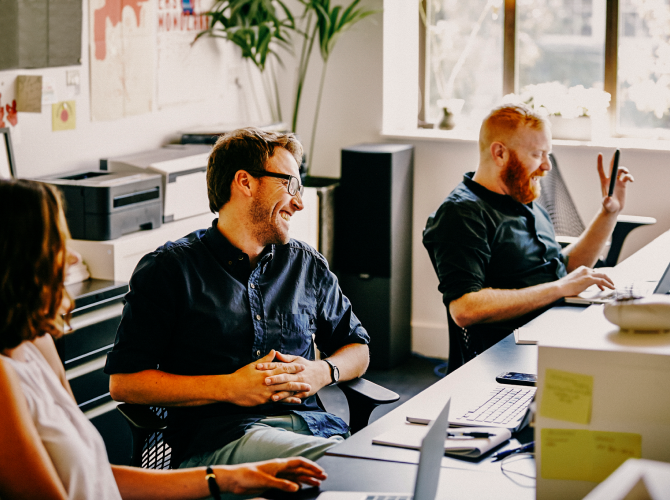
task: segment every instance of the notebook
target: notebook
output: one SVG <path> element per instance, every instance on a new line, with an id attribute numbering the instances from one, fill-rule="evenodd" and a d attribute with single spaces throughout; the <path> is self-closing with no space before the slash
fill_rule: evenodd
<path id="1" fill-rule="evenodd" d="M 472 458 L 477 458 L 507 441 L 511 438 L 511 430 L 504 428 L 478 427 L 469 427 L 466 432 L 484 432 L 492 435 L 488 437 L 449 436 L 445 439 L 444 452 L 450 455 Z M 380 445 L 418 450 L 426 433 L 426 425 L 406 423 L 395 427 L 391 430 L 374 438 L 371 443 Z"/>
<path id="2" fill-rule="evenodd" d="M 414 488 L 414 494 L 393 493 L 355 492 L 346 492 L 328 491 L 320 494 L 317 500 L 377 500 L 393 498 L 395 500 L 435 500 L 438 488 L 442 456 L 444 455 L 444 441 L 449 423 L 450 398 L 449 398 L 436 419 L 431 422 L 423 439 L 420 448 L 420 456 Z"/>
<path id="3" fill-rule="evenodd" d="M 487 391 L 473 391 L 468 396 L 452 402 L 452 415 L 449 425 L 465 427 L 496 427 L 508 429 L 512 432 L 516 432 L 524 427 L 530 420 L 529 407 L 533 400 L 536 392 L 536 387 L 513 385 L 496 384 Z M 438 407 L 429 404 L 416 409 L 414 413 L 406 416 L 406 420 L 411 423 L 424 424 L 431 422 L 439 411 Z M 439 406 L 439 401 L 434 403 Z"/>
<path id="4" fill-rule="evenodd" d="M 653 282 L 629 282 L 622 286 L 618 286 L 615 290 L 608 289 L 600 290 L 597 286 L 593 285 L 576 296 L 566 297 L 565 302 L 571 304 L 605 304 L 617 298 L 624 298 L 633 296 L 642 297 L 652 294 L 668 294 L 670 291 L 670 262 L 657 284 Z M 606 273 L 614 268 L 598 268 Z"/>

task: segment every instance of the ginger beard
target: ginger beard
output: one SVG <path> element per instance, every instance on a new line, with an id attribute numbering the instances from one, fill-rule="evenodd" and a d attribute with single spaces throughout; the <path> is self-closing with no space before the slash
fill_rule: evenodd
<path id="1" fill-rule="evenodd" d="M 508 162 L 501 173 L 501 177 L 509 191 L 509 195 L 517 201 L 523 204 L 527 204 L 537 199 L 540 195 L 540 187 L 539 182 L 534 181 L 534 177 L 541 177 L 545 175 L 540 168 L 529 174 L 524 166 L 519 159 L 515 151 L 510 149 Z"/>
<path id="2" fill-rule="evenodd" d="M 278 203 L 274 202 L 269 196 L 265 196 L 266 189 L 261 187 L 258 198 L 255 199 L 249 210 L 250 221 L 253 223 L 253 233 L 255 238 L 265 246 L 271 244 L 283 245 L 289 242 L 290 237 L 287 231 L 278 219 L 281 218 Z"/>

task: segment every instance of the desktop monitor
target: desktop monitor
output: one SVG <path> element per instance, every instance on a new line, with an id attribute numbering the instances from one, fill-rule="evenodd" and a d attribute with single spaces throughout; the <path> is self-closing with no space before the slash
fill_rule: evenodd
<path id="1" fill-rule="evenodd" d="M 0 178 L 8 179 L 13 178 L 16 176 L 15 166 L 10 134 L 10 128 L 0 128 Z"/>

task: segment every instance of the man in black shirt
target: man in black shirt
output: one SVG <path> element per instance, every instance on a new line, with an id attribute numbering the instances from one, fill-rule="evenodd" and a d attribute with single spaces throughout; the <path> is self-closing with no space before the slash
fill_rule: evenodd
<path id="1" fill-rule="evenodd" d="M 550 169 L 551 135 L 548 122 L 524 106 L 503 106 L 492 111 L 482 124 L 479 140 L 480 160 L 476 171 L 465 175 L 464 179 L 429 218 L 423 233 L 423 240 L 439 279 L 439 289 L 448 313 L 450 329 L 461 328 L 461 353 L 452 351 L 456 358 L 462 354 L 463 359 L 450 359 L 450 370 L 498 342 L 545 307 L 564 297 L 578 294 L 591 285 L 613 288 L 613 283 L 605 274 L 592 269 L 612 232 L 618 215 L 624 206 L 626 184 L 634 180 L 625 167 L 620 167 L 613 197 L 607 197 L 609 181 L 604 171 L 602 155 L 598 155 L 597 166 L 603 194 L 602 208 L 578 240 L 562 250 L 556 241 L 552 224 L 546 211 L 534 201 L 540 194 L 540 178 Z"/>
<path id="2" fill-rule="evenodd" d="M 142 258 L 133 274 L 114 348 L 108 356 L 105 372 L 111 374 L 110 389 L 113 399 L 134 403 L 169 407 L 166 439 L 173 449 L 172 461 L 183 466 L 238 463 L 299 455 L 316 459 L 349 432 L 345 422 L 321 409 L 314 394 L 323 386 L 361 376 L 368 366 L 368 335 L 352 311 L 351 305 L 340 289 L 324 258 L 308 245 L 289 238 L 290 217 L 303 208 L 298 163 L 302 156 L 302 147 L 292 134 L 273 134 L 251 128 L 239 130 L 220 138 L 209 157 L 207 178 L 210 209 L 220 215 L 209 229 L 198 230 L 175 242 L 170 242 Z M 315 362 L 315 343 L 327 359 Z"/>

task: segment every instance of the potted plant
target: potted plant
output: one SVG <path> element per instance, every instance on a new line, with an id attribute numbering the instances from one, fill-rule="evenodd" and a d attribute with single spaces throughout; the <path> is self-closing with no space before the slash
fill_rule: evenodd
<path id="1" fill-rule="evenodd" d="M 506 102 L 519 102 L 527 105 L 548 117 L 552 125 L 552 137 L 558 139 L 591 140 L 593 130 L 603 129 L 600 122 L 596 128 L 593 124 L 593 119 L 605 118 L 611 95 L 605 91 L 593 88 L 586 88 L 582 85 L 574 86 L 569 88 L 559 82 L 548 82 L 540 84 L 525 86 L 519 95 L 509 94 L 502 99 Z"/>
<path id="2" fill-rule="evenodd" d="M 275 49 L 280 46 L 286 50 L 291 50 L 290 34 L 296 29 L 294 16 L 282 0 L 216 0 L 210 11 L 205 13 L 210 19 L 209 28 L 197 34 L 194 43 L 202 36 L 210 36 L 229 40 L 241 49 L 242 57 L 253 63 L 260 73 L 266 100 L 273 122 L 282 122 L 282 116 L 274 59 L 282 63 Z"/>
<path id="3" fill-rule="evenodd" d="M 323 61 L 320 79 L 315 112 L 312 126 L 309 152 L 307 156 L 307 176 L 309 176 L 313 154 L 322 96 L 329 59 L 341 35 L 358 22 L 376 12 L 375 10 L 367 10 L 359 7 L 360 0 L 353 0 L 348 6 L 332 5 L 330 0 L 299 0 L 305 8 L 301 17 L 301 33 L 303 37 L 299 61 L 291 128 L 293 132 L 297 131 L 298 116 L 304 84 L 310 59 L 315 43 L 318 42 L 319 52 Z"/>

